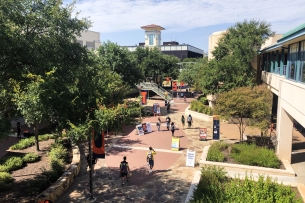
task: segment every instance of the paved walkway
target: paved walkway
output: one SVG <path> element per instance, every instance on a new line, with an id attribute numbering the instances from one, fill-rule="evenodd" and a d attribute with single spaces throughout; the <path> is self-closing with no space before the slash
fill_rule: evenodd
<path id="1" fill-rule="evenodd" d="M 198 127 L 208 127 L 208 137 L 211 138 L 212 123 L 205 122 L 194 118 L 194 122 L 191 129 L 182 130 L 180 122 L 181 115 L 184 115 L 184 109 L 190 104 L 186 104 L 181 100 L 175 99 L 175 103 L 169 116 L 179 129 L 174 133 L 181 138 L 181 150 L 173 153 L 170 149 L 171 145 L 171 133 L 167 131 L 165 125 L 161 126 L 162 132 L 157 132 L 155 124 L 157 117 L 149 117 L 144 119 L 144 121 L 151 121 L 153 132 L 149 134 L 142 136 L 135 135 L 133 128 L 125 128 L 124 136 L 111 137 L 107 140 L 108 144 L 106 148 L 106 159 L 98 160 L 96 167 L 96 174 L 93 183 L 95 202 L 128 202 L 144 203 L 163 202 L 184 203 L 186 198 L 195 173 L 199 171 L 199 162 L 202 152 L 203 147 L 209 144 L 209 141 L 199 141 Z M 82 144 L 82 165 L 80 173 L 71 186 L 56 202 L 65 203 L 77 203 L 86 202 L 89 195 L 89 175 L 86 167 L 85 154 L 88 148 Z M 127 161 L 129 162 L 133 174 L 130 182 L 122 186 L 119 176 L 118 167 L 123 156 L 127 156 Z M 238 127 L 233 124 L 221 125 L 221 138 L 228 139 L 239 139 Z M 149 146 L 151 146 L 156 149 L 154 173 L 148 174 L 146 167 L 146 152 Z M 196 150 L 196 163 L 194 168 L 185 166 L 187 149 Z M 163 106 L 161 120 L 165 122 L 166 113 Z M 157 101 L 164 106 L 164 101 Z M 155 101 L 150 101 L 150 105 Z"/>

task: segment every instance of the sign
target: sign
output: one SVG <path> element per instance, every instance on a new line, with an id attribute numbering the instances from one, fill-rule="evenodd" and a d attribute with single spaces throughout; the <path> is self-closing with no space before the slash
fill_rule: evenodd
<path id="1" fill-rule="evenodd" d="M 172 90 L 175 91 L 178 89 L 178 85 L 177 81 L 172 81 Z"/>
<path id="2" fill-rule="evenodd" d="M 150 122 L 147 122 L 146 125 L 147 133 L 151 133 L 152 131 Z"/>
<path id="3" fill-rule="evenodd" d="M 144 131 L 142 125 L 143 124 L 140 124 L 136 126 L 137 132 L 138 130 L 138 135 L 140 136 L 144 135 Z"/>
<path id="4" fill-rule="evenodd" d="M 191 150 L 187 150 L 186 159 L 186 166 L 190 166 L 193 167 L 195 166 L 195 162 L 196 152 Z"/>
<path id="5" fill-rule="evenodd" d="M 153 110 L 154 114 L 160 114 L 161 112 L 160 108 L 160 104 L 158 103 L 153 103 Z"/>
<path id="6" fill-rule="evenodd" d="M 213 139 L 215 140 L 219 140 L 220 138 L 220 117 L 218 115 L 214 115 L 213 118 Z"/>
<path id="7" fill-rule="evenodd" d="M 172 140 L 172 144 L 171 149 L 173 151 L 179 151 L 180 145 L 180 138 L 174 138 L 173 136 Z"/>
<path id="8" fill-rule="evenodd" d="M 102 133 L 98 132 L 92 132 L 92 139 L 93 155 L 94 157 L 99 158 L 105 159 L 105 146 L 104 135 L 104 131 L 100 132 Z"/>
<path id="9" fill-rule="evenodd" d="M 207 138 L 207 128 L 200 128 L 199 130 L 199 134 L 200 140 L 206 140 Z"/>

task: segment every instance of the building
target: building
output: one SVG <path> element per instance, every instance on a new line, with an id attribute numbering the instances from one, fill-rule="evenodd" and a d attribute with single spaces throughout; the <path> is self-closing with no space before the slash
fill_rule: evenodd
<path id="1" fill-rule="evenodd" d="M 203 57 L 204 51 L 200 49 L 190 45 L 186 44 L 179 44 L 179 43 L 175 41 L 167 42 L 163 42 L 163 44 L 161 44 L 161 30 L 165 30 L 164 28 L 158 25 L 153 24 L 145 26 L 142 26 L 141 29 L 145 30 L 145 32 L 144 39 L 145 39 L 144 43 L 139 43 L 140 48 L 141 47 L 147 47 L 152 48 L 156 47 L 160 48 L 160 49 L 162 53 L 175 56 L 182 60 L 186 58 L 196 58 Z M 127 46 L 128 50 L 133 51 L 135 51 L 138 46 Z"/>
<path id="2" fill-rule="evenodd" d="M 77 37 L 77 41 L 82 45 L 87 47 L 88 49 L 93 50 L 97 49 L 101 44 L 100 39 L 100 34 L 99 32 L 89 31 L 91 30 L 86 30 L 81 32 L 81 36 L 79 37 Z"/>
<path id="3" fill-rule="evenodd" d="M 296 124 L 300 125 L 301 127 L 305 127 L 305 23 L 285 34 L 273 44 L 270 46 L 263 47 L 260 51 L 259 60 L 262 68 L 261 75 L 261 80 L 269 86 L 274 95 L 274 103 L 276 107 L 276 113 L 277 153 L 280 159 L 288 160 L 291 164 L 292 157 L 293 125 Z"/>

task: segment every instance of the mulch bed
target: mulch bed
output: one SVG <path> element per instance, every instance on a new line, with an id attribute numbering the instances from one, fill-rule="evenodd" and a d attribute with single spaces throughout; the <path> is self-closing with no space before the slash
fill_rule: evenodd
<path id="1" fill-rule="evenodd" d="M 4 156 L 22 156 L 26 153 L 32 152 L 37 153 L 40 157 L 40 161 L 34 163 L 30 163 L 21 169 L 11 172 L 14 179 L 14 181 L 11 186 L 10 190 L 4 192 L 0 191 L 0 197 L 1 203 L 21 203 L 19 202 L 25 203 L 34 202 L 36 196 L 40 194 L 45 188 L 40 189 L 42 190 L 31 190 L 31 192 L 28 192 L 28 185 L 29 181 L 33 180 L 36 176 L 42 173 L 42 169 L 50 170 L 49 157 L 48 159 L 47 153 L 50 149 L 51 144 L 55 142 L 52 138 L 51 140 L 43 141 L 39 142 L 40 151 L 38 152 L 36 151 L 36 147 L 35 145 L 29 148 L 22 150 L 12 150 Z M 69 151 L 68 156 L 66 160 L 66 169 L 69 167 L 73 157 L 71 144 L 67 141 L 63 143 L 65 147 Z"/>

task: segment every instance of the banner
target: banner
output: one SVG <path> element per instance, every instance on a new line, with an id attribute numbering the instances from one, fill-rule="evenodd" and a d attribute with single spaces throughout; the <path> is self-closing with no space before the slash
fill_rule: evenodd
<path id="1" fill-rule="evenodd" d="M 144 135 L 144 131 L 142 125 L 143 124 L 140 124 L 136 126 L 137 132 L 138 130 L 138 135 L 140 136 Z"/>
<path id="2" fill-rule="evenodd" d="M 93 156 L 97 157 L 95 158 L 100 158 L 105 159 L 105 148 L 104 135 L 104 131 L 100 132 L 102 133 L 96 132 L 92 132 L 92 142 L 93 152 Z"/>
<path id="3" fill-rule="evenodd" d="M 178 82 L 176 81 L 172 81 L 172 90 L 175 91 L 178 89 Z"/>
<path id="4" fill-rule="evenodd" d="M 150 122 L 147 122 L 146 125 L 147 133 L 151 133 L 152 131 Z"/>
<path id="5" fill-rule="evenodd" d="M 186 159 L 186 166 L 190 166 L 193 167 L 195 166 L 195 162 L 196 152 L 191 150 L 187 150 Z"/>
<path id="6" fill-rule="evenodd" d="M 161 112 L 160 108 L 160 104 L 158 103 L 153 103 L 153 110 L 154 114 L 160 114 Z"/>
<path id="7" fill-rule="evenodd" d="M 173 151 L 179 151 L 180 147 L 180 138 L 174 138 L 173 136 L 172 140 L 172 144 L 171 149 Z"/>
<path id="8" fill-rule="evenodd" d="M 200 140 L 206 140 L 207 138 L 207 128 L 200 128 L 199 130 L 199 134 Z"/>
<path id="9" fill-rule="evenodd" d="M 171 87 L 171 81 L 170 80 L 166 80 L 162 82 L 162 86 L 165 87 Z"/>

